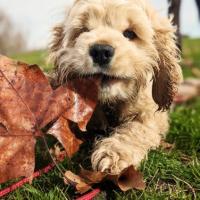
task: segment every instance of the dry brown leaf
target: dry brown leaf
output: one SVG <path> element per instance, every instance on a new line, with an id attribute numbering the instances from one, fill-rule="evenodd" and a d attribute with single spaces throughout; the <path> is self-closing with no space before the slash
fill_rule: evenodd
<path id="1" fill-rule="evenodd" d="M 61 87 L 54 91 L 52 89 L 47 79 L 41 70 L 35 65 L 28 65 L 20 62 L 14 61 L 6 57 L 0 56 L 0 96 L 1 108 L 0 123 L 14 136 L 17 132 L 15 131 L 22 131 L 26 130 L 32 132 L 37 130 L 38 128 L 42 128 L 52 121 L 59 117 L 64 111 L 72 106 L 70 96 L 71 90 L 66 87 Z"/>
<path id="2" fill-rule="evenodd" d="M 70 157 L 79 150 L 79 147 L 81 143 L 82 145 L 82 141 L 76 138 L 69 127 L 69 121 L 62 117 L 60 117 L 50 130 L 47 132 L 57 138 L 58 140 L 63 146 L 64 147 L 68 157 Z"/>
<path id="3" fill-rule="evenodd" d="M 33 173 L 35 162 L 34 154 L 35 150 L 35 136 L 43 136 L 40 130 L 50 123 L 58 120 L 57 123 L 62 125 L 61 129 L 64 130 L 64 135 L 67 132 L 69 140 L 65 140 L 65 145 L 71 145 L 72 149 L 69 148 L 71 154 L 76 151 L 80 141 L 74 137 L 68 128 L 68 124 L 59 122 L 65 118 L 59 118 L 63 114 L 69 119 L 78 123 L 82 130 L 85 130 L 86 125 L 91 116 L 96 103 L 97 95 L 96 87 L 88 88 L 89 85 L 83 86 L 84 81 L 78 80 L 73 80 L 78 83 L 72 83 L 66 86 L 61 86 L 54 91 L 49 84 L 48 80 L 40 69 L 35 65 L 28 65 L 20 62 L 14 61 L 6 57 L 0 56 L 0 183 L 12 178 L 16 178 L 22 176 L 29 176 Z M 85 94 L 91 94 L 90 91 L 93 92 L 93 96 L 85 101 Z M 94 79 L 93 86 L 97 84 Z M 59 135 L 56 136 L 63 137 Z"/>
<path id="4" fill-rule="evenodd" d="M 65 184 L 71 185 L 74 186 L 79 193 L 82 194 L 86 192 L 91 189 L 91 186 L 84 181 L 80 176 L 76 175 L 70 171 L 67 171 L 65 174 L 64 180 Z"/>
<path id="5" fill-rule="evenodd" d="M 86 80 L 82 79 L 70 82 L 68 86 L 73 92 L 72 96 L 71 94 L 70 96 L 74 106 L 69 110 L 63 114 L 65 118 L 77 123 L 81 131 L 86 131 L 86 127 L 93 113 L 97 103 L 98 94 L 97 91 L 100 80 L 97 78 L 87 78 Z"/>
<path id="6" fill-rule="evenodd" d="M 146 185 L 144 181 L 142 173 L 138 171 L 132 166 L 131 166 L 126 169 L 125 169 L 118 175 L 112 175 L 104 173 L 91 171 L 86 170 L 82 168 L 81 169 L 79 176 L 75 175 L 71 172 L 69 171 L 65 174 L 68 179 L 69 177 L 69 180 L 74 180 L 72 182 L 68 181 L 66 182 L 69 184 L 76 187 L 77 191 L 82 194 L 82 193 L 86 192 L 90 189 L 92 185 L 99 183 L 105 180 L 109 180 L 111 181 L 123 191 L 127 191 L 131 189 L 145 190 Z M 83 190 L 76 186 L 80 184 L 85 186 Z"/>
<path id="7" fill-rule="evenodd" d="M 86 170 L 82 168 L 81 168 L 79 176 L 84 179 L 87 183 L 91 185 L 94 184 L 99 183 L 108 176 L 107 175 L 106 173 L 92 171 Z"/>
<path id="8" fill-rule="evenodd" d="M 82 141 L 75 137 L 75 136 L 71 129 L 69 124 L 69 120 L 77 123 L 81 131 L 86 131 L 86 126 L 88 123 L 93 113 L 97 103 L 97 98 L 98 98 L 97 94 L 99 81 L 98 79 L 91 79 L 91 78 L 86 80 L 82 79 L 83 80 L 77 80 L 69 83 L 68 86 L 72 92 L 70 93 L 69 91 L 70 101 L 73 106 L 64 113 L 62 115 L 54 124 L 50 130 L 47 132 L 57 138 L 66 150 L 68 157 L 70 157 L 79 150 L 79 147 L 82 143 Z"/>
<path id="9" fill-rule="evenodd" d="M 43 73 L 36 65 L 30 66 L 26 64 L 12 60 L 6 57 L 0 56 L 0 122 L 1 126 L 0 131 L 0 175 L 0 183 L 12 178 L 16 178 L 22 176 L 29 176 L 33 173 L 35 164 L 35 136 L 43 135 L 40 130 L 42 123 L 45 127 L 44 120 L 48 123 L 50 122 L 49 117 L 45 117 L 48 113 L 49 107 L 52 108 L 52 104 L 56 101 L 56 105 L 54 107 L 60 106 L 51 116 L 51 120 L 58 118 L 62 111 L 71 102 L 67 98 L 67 93 L 60 94 L 59 103 L 54 97 L 54 95 L 58 96 L 55 90 L 55 94 Z"/>
<path id="10" fill-rule="evenodd" d="M 0 137 L 0 183 L 3 183 L 10 179 L 17 178 L 21 176 L 25 176 L 27 177 L 31 176 L 34 170 L 35 154 L 34 148 L 35 146 L 35 140 L 33 137 L 27 136 L 23 136 L 25 137 Z"/>
<path id="11" fill-rule="evenodd" d="M 33 173 L 35 161 L 34 158 L 34 148 L 35 142 L 34 135 L 40 135 L 40 132 L 37 128 L 36 121 L 36 117 L 30 109 L 29 106 L 28 97 L 24 97 L 22 91 L 26 88 L 28 92 L 29 86 L 30 81 L 29 72 L 30 72 L 25 64 L 18 63 L 4 57 L 0 57 L 0 121 L 1 125 L 0 134 L 0 183 L 1 183 L 11 178 L 16 178 L 20 176 L 29 176 Z M 24 74 L 28 75 L 25 81 L 24 79 Z M 38 76 L 38 71 L 33 70 Z M 27 89 L 25 84 L 27 83 Z"/>
<path id="12" fill-rule="evenodd" d="M 130 167 L 124 170 L 123 171 L 120 175 L 114 176 L 108 176 L 108 179 L 113 181 L 122 191 L 127 191 L 131 189 L 144 190 L 146 186 L 145 182 L 144 181 L 142 173 L 138 171 L 132 166 L 130 166 Z"/>

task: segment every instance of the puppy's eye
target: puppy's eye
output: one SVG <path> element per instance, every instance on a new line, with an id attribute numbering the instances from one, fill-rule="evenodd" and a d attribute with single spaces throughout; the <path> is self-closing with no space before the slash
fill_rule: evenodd
<path id="1" fill-rule="evenodd" d="M 80 27 L 76 28 L 72 29 L 72 30 L 69 35 L 69 41 L 71 41 L 71 45 L 73 46 L 75 41 L 76 41 L 76 39 L 83 33 L 91 31 L 87 28 L 85 27 L 79 28 Z"/>
<path id="2" fill-rule="evenodd" d="M 83 27 L 81 30 L 81 33 L 88 32 L 89 32 L 89 29 L 87 27 Z"/>
<path id="3" fill-rule="evenodd" d="M 137 36 L 135 32 L 131 30 L 128 29 L 123 32 L 124 37 L 128 38 L 128 39 L 132 40 L 136 38 L 137 38 Z"/>

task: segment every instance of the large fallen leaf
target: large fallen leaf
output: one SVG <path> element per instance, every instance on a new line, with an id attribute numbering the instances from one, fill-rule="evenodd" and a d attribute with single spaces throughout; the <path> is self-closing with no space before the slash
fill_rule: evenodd
<path id="1" fill-rule="evenodd" d="M 39 130 L 36 123 L 36 117 L 31 110 L 29 102 L 27 102 L 27 99 L 30 99 L 31 94 L 29 92 L 26 97 L 23 96 L 23 92 L 19 91 L 25 89 L 27 83 L 27 92 L 30 86 L 27 82 L 30 82 L 25 80 L 23 74 L 29 71 L 27 67 L 23 64 L 14 62 L 11 60 L 4 57 L 0 57 L 0 121 L 1 125 L 0 140 L 0 183 L 1 183 L 11 178 L 16 178 L 20 176 L 29 176 L 33 173 L 34 167 L 34 146 L 35 142 L 34 135 L 40 135 Z M 36 73 L 38 76 L 38 71 Z"/>
<path id="2" fill-rule="evenodd" d="M 15 61 L 2 56 L 0 56 L 0 183 L 12 178 L 16 178 L 20 176 L 29 176 L 33 173 L 35 162 L 34 154 L 35 142 L 35 137 L 42 135 L 41 129 L 50 123 L 57 121 L 59 124 L 60 116 L 63 114 L 69 119 L 78 123 L 82 129 L 85 129 L 86 124 L 92 114 L 92 110 L 95 106 L 95 101 L 97 91 L 91 90 L 94 94 L 91 101 L 89 97 L 84 104 L 84 94 L 89 94 L 90 88 L 83 88 L 81 80 L 74 80 L 78 82 L 78 85 L 73 83 L 66 86 L 62 86 L 53 91 L 48 81 L 48 80 L 40 69 L 35 65 L 30 66 L 26 64 Z M 87 90 L 87 93 L 79 90 L 79 88 Z M 74 109 L 80 112 L 73 113 Z M 66 141 L 70 146 L 71 141 Z M 66 132 L 64 134 L 70 134 L 70 131 Z M 76 95 L 79 91 L 80 95 Z M 66 129 L 65 125 L 62 129 Z M 81 112 L 81 117 L 79 116 Z"/>
<path id="3" fill-rule="evenodd" d="M 35 145 L 35 139 L 31 136 L 24 136 L 22 137 L 0 137 L 0 183 L 3 183 L 10 179 L 17 178 L 23 176 L 30 177 L 33 173 L 35 165 L 34 166 L 35 158 L 35 153 L 34 149 Z"/>
<path id="4" fill-rule="evenodd" d="M 35 65 L 29 65 L 12 60 L 1 56 L 0 59 L 0 114 L 0 122 L 3 126 L 7 128 L 8 132 L 14 135 L 24 130 L 34 132 L 38 130 L 38 128 L 42 128 L 52 121 L 59 117 L 66 109 L 72 106 L 71 100 L 69 94 L 71 91 L 66 88 L 61 87 L 54 91 L 52 89 L 47 79 L 41 70 Z"/>
<path id="5" fill-rule="evenodd" d="M 144 190 L 146 186 L 145 181 L 144 183 L 143 175 L 132 166 L 130 166 L 122 171 L 119 175 L 112 175 L 104 173 L 91 171 L 86 170 L 82 168 L 80 172 L 79 176 L 74 174 L 70 171 L 65 172 L 65 183 L 74 186 L 79 193 L 84 193 L 91 189 L 92 185 L 99 183 L 105 180 L 109 180 L 113 182 L 116 185 L 123 191 L 127 191 L 131 189 L 133 189 Z"/>

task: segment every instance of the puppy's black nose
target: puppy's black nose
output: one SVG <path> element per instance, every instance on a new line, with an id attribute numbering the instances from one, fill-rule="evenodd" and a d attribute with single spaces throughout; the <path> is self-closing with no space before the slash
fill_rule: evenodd
<path id="1" fill-rule="evenodd" d="M 114 48 L 112 46 L 103 44 L 96 44 L 92 46 L 91 47 L 89 51 L 91 58 L 92 56 L 93 62 L 98 64 L 102 67 L 103 67 L 110 63 L 111 60 L 114 54 Z"/>

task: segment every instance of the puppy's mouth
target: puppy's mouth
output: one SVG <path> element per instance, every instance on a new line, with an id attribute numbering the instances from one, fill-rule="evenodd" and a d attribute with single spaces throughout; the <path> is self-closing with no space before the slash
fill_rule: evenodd
<path id="1" fill-rule="evenodd" d="M 122 81 L 129 80 L 130 80 L 130 78 L 117 76 L 113 75 L 106 74 L 102 73 L 90 74 L 78 74 L 74 73 L 72 74 L 68 74 L 68 79 L 71 80 L 78 78 L 83 79 L 92 78 L 100 80 L 102 84 L 110 84 Z"/>
<path id="2" fill-rule="evenodd" d="M 125 80 L 125 79 L 120 77 L 107 75 L 103 74 L 99 74 L 101 75 L 97 75 L 101 78 L 101 86 L 107 86 L 120 82 Z"/>
<path id="3" fill-rule="evenodd" d="M 102 73 L 97 73 L 99 74 L 87 75 L 83 75 L 83 78 L 87 78 L 88 77 L 92 78 L 92 77 L 97 79 L 101 81 L 99 82 L 102 84 L 100 84 L 102 88 L 105 87 L 109 87 L 117 83 L 122 82 L 129 80 L 130 79 L 122 77 L 111 75 L 110 75 Z"/>

